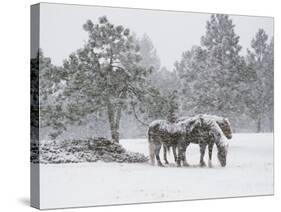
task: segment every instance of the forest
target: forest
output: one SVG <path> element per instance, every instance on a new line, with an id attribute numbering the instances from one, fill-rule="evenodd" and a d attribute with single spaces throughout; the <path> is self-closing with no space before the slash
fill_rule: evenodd
<path id="1" fill-rule="evenodd" d="M 139 35 L 122 25 L 115 25 L 110 22 L 110 16 L 103 16 L 96 20 L 86 20 L 82 28 L 88 35 L 88 39 L 83 46 L 70 54 L 63 62 L 62 66 L 54 65 L 50 57 L 44 55 L 44 49 L 39 49 L 37 58 L 31 59 L 31 67 L 39 63 L 39 95 L 40 113 L 39 124 L 43 139 L 56 139 L 76 136 L 80 137 L 95 136 L 107 137 L 118 143 L 121 138 L 141 138 L 147 135 L 147 125 L 152 121 L 158 119 L 167 119 L 170 115 L 183 116 L 192 116 L 206 113 L 226 117 L 230 120 L 234 132 L 273 132 L 273 94 L 274 44 L 273 37 L 269 37 L 264 29 L 259 29 L 253 37 L 245 54 L 240 53 L 242 48 L 239 42 L 240 37 L 235 32 L 235 24 L 228 15 L 212 14 L 206 24 L 205 33 L 201 36 L 201 45 L 196 45 L 182 53 L 181 58 L 175 62 L 173 70 L 168 70 L 161 62 L 152 41 L 147 34 Z"/>

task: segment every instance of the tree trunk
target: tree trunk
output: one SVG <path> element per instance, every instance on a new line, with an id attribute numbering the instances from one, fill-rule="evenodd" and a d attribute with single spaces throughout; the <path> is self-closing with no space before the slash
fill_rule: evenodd
<path id="1" fill-rule="evenodd" d="M 111 130 L 111 136 L 113 141 L 117 143 L 119 143 L 119 129 L 115 127 L 112 129 Z"/>
<path id="2" fill-rule="evenodd" d="M 108 106 L 108 117 L 111 133 L 112 140 L 117 143 L 119 143 L 119 129 L 121 114 L 121 108 L 120 106 L 116 107 L 116 106 L 114 107 L 113 105 L 109 103 Z"/>

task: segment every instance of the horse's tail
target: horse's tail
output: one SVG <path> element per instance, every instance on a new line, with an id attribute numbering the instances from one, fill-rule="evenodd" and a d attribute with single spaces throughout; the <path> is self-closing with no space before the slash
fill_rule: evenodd
<path id="1" fill-rule="evenodd" d="M 154 165 L 155 163 L 155 145 L 153 140 L 153 136 L 150 128 L 148 131 L 148 135 L 149 151 L 149 155 L 151 164 Z"/>

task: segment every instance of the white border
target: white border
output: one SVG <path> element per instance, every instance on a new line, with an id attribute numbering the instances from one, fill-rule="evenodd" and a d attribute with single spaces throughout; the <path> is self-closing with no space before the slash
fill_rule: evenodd
<path id="1" fill-rule="evenodd" d="M 1 134 L 0 138 L 1 148 L 0 159 L 1 163 L 0 186 L 1 211 L 30 211 L 35 210 L 27 206 L 29 199 L 29 45 L 29 11 L 30 4 L 38 3 L 38 1 L 9 0 L 1 2 L 0 22 L 1 30 L 0 46 L 1 70 L 0 82 L 1 102 L 0 111 L 1 123 L 0 130 Z M 224 0 L 214 0 L 208 1 L 198 0 L 194 1 L 182 0 L 141 0 L 137 1 L 129 0 L 67 0 L 57 1 L 51 0 L 47 2 L 111 6 L 140 8 L 189 11 L 233 14 L 246 15 L 269 16 L 275 16 L 275 153 L 275 197 L 259 197 L 193 201 L 169 203 L 162 203 L 138 205 L 86 208 L 80 211 L 117 211 L 127 212 L 135 211 L 137 212 L 150 210 L 163 212 L 175 210 L 180 211 L 209 211 L 225 211 L 229 212 L 246 211 L 277 211 L 280 198 L 280 138 L 280 107 L 280 95 L 277 94 L 280 89 L 280 73 L 281 69 L 280 64 L 280 42 L 281 18 L 280 7 L 277 0 L 247 0 L 234 0 L 230 1 Z M 67 211 L 77 211 L 77 209 L 70 209 Z"/>

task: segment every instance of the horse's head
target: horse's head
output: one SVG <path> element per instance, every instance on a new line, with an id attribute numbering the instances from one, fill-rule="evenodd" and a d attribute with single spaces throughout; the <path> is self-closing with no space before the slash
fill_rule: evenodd
<path id="1" fill-rule="evenodd" d="M 223 118 L 222 121 L 217 121 L 217 123 L 223 132 L 225 136 L 229 139 L 233 138 L 232 137 L 232 132 L 229 120 L 227 118 Z"/>
<path id="2" fill-rule="evenodd" d="M 210 127 L 210 135 L 212 135 L 214 139 L 214 141 L 217 147 L 217 156 L 221 166 L 224 167 L 226 166 L 227 162 L 227 158 L 229 143 L 229 141 L 225 135 L 225 134 L 222 129 L 217 122 L 211 122 Z"/>
<path id="3" fill-rule="evenodd" d="M 228 143 L 227 144 L 219 146 L 217 144 L 218 151 L 217 156 L 220 163 L 222 167 L 225 167 L 227 163 L 227 159 L 228 147 L 229 146 Z"/>

